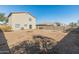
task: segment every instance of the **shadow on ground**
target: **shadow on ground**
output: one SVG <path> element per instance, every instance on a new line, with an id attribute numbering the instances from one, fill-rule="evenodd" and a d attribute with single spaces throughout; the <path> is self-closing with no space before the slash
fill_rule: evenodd
<path id="1" fill-rule="evenodd" d="M 2 30 L 0 30 L 0 54 L 9 54 L 10 52 L 8 44 L 6 39 Z"/>
<path id="2" fill-rule="evenodd" d="M 57 43 L 57 45 L 53 47 L 53 52 L 57 54 L 79 54 L 79 28 L 77 28 L 72 30 L 62 39 L 61 40 L 61 41 Z"/>

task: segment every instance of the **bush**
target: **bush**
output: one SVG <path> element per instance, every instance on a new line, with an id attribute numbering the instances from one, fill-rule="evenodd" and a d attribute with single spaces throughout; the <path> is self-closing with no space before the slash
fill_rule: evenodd
<path id="1" fill-rule="evenodd" d="M 53 47 L 57 44 L 56 41 L 53 40 L 53 39 L 43 36 L 41 36 L 37 35 L 39 36 L 34 36 L 33 41 L 30 41 L 30 40 L 22 42 L 15 46 L 10 49 L 11 53 L 18 54 L 22 54 L 20 53 L 25 54 L 23 53 L 27 54 L 25 53 L 30 54 L 42 54 L 51 53 L 55 53 L 53 51 Z M 40 38 L 40 39 L 39 40 L 39 38 Z"/>
<path id="2" fill-rule="evenodd" d="M 7 25 L 0 25 L 0 29 L 3 31 L 7 32 L 11 31 L 11 27 Z"/>

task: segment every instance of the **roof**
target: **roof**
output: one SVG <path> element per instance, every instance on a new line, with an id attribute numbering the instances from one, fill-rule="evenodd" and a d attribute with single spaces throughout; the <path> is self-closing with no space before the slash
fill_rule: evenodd
<path id="1" fill-rule="evenodd" d="M 7 16 L 9 17 L 13 14 L 20 14 L 18 13 L 22 14 L 20 13 L 25 13 L 30 15 L 35 18 L 36 17 L 32 16 L 33 15 L 29 12 L 12 12 Z"/>
<path id="2" fill-rule="evenodd" d="M 38 24 L 35 26 L 52 26 L 54 24 Z"/>

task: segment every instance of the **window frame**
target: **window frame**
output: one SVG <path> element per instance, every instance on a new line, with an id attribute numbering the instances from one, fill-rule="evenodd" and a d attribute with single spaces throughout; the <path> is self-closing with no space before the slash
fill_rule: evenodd
<path id="1" fill-rule="evenodd" d="M 15 27 L 18 28 L 20 27 L 20 24 L 15 24 Z"/>

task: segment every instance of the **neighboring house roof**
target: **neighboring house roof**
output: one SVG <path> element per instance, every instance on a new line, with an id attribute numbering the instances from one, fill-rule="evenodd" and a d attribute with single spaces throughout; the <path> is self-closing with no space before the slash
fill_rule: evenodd
<path id="1" fill-rule="evenodd" d="M 35 26 L 53 26 L 53 24 L 38 24 Z"/>
<path id="2" fill-rule="evenodd" d="M 27 12 L 12 12 L 7 16 L 9 17 L 13 14 L 18 14 L 25 13 L 30 15 L 35 18 L 31 13 Z"/>

